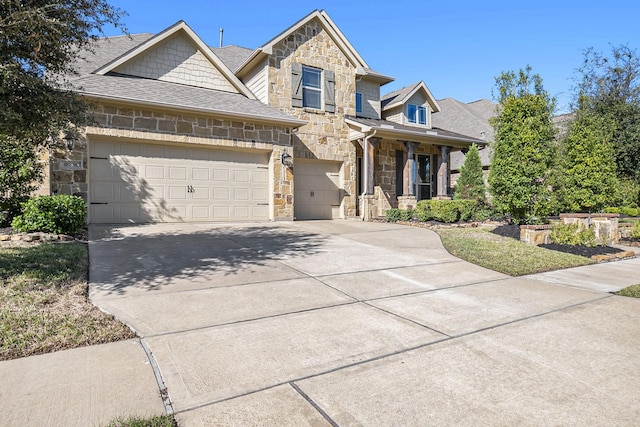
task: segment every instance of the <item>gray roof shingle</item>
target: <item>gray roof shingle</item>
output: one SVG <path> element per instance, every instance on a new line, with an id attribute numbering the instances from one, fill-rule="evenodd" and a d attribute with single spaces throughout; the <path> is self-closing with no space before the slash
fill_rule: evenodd
<path id="1" fill-rule="evenodd" d="M 402 100 L 408 96 L 408 94 L 412 92 L 421 82 L 418 82 L 413 84 L 399 89 L 382 96 L 381 99 L 381 108 L 384 109 L 386 105 L 398 101 Z"/>
<path id="2" fill-rule="evenodd" d="M 290 124 L 301 124 L 305 123 L 259 101 L 250 99 L 240 94 L 178 84 L 162 81 L 114 74 L 104 75 L 89 74 L 76 81 L 79 91 L 87 96 L 154 105 L 154 106 L 212 113 Z"/>
<path id="3" fill-rule="evenodd" d="M 446 98 L 438 101 L 441 108 L 440 112 L 432 114 L 432 124 L 438 127 L 442 127 L 471 136 L 489 142 L 494 141 L 494 133 L 493 128 L 489 123 L 490 117 L 496 116 L 496 104 L 488 100 L 484 99 L 472 102 L 467 104 L 452 98 Z M 451 154 L 451 166 L 452 170 L 458 170 L 463 163 L 465 158 L 464 154 L 460 152 L 455 152 Z M 486 166 L 490 165 L 491 147 L 479 151 L 482 166 Z"/>
<path id="4" fill-rule="evenodd" d="M 146 33 L 127 36 L 107 37 L 98 40 L 92 52 L 82 51 L 76 65 L 76 70 L 81 75 L 70 78 L 77 91 L 88 96 L 163 107 L 225 115 L 240 118 L 244 117 L 262 121 L 269 121 L 291 125 L 299 125 L 305 123 L 259 101 L 250 99 L 241 94 L 221 91 L 132 76 L 110 73 L 103 75 L 94 74 L 95 71 L 125 54 L 154 36 Z M 219 50 L 216 54 L 220 54 L 232 63 L 243 60 L 253 51 L 233 46 Z"/>
<path id="5" fill-rule="evenodd" d="M 211 47 L 212 51 L 221 59 L 230 70 L 235 71 L 240 65 L 244 63 L 247 58 L 254 52 L 254 50 L 242 47 L 231 45 L 219 48 L 215 48 Z"/>

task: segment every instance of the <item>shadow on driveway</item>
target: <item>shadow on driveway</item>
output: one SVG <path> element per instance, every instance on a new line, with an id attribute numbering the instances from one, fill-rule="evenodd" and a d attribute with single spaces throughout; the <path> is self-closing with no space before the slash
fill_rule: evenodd
<path id="1" fill-rule="evenodd" d="M 92 226 L 90 230 L 90 280 L 92 287 L 108 294 L 122 294 L 132 287 L 141 290 L 157 290 L 177 282 L 206 280 L 210 286 L 223 286 L 229 282 L 228 277 L 241 274 L 254 276 L 255 281 L 265 280 L 264 276 L 283 267 L 276 261 L 298 257 L 307 257 L 318 253 L 326 240 L 325 236 L 277 226 L 214 226 L 204 229 L 182 224 L 171 225 L 163 224 L 131 227 L 123 226 L 112 227 Z M 217 278 L 225 278 L 224 282 L 216 282 Z"/>

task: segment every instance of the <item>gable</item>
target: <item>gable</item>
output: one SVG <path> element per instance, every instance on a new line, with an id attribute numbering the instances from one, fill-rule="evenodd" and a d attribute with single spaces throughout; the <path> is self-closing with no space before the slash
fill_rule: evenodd
<path id="1" fill-rule="evenodd" d="M 121 74 L 134 76 L 193 86 L 235 93 L 240 93 L 194 44 L 184 36 L 180 34 L 176 34 L 151 48 L 129 61 L 113 69 L 112 71 Z"/>

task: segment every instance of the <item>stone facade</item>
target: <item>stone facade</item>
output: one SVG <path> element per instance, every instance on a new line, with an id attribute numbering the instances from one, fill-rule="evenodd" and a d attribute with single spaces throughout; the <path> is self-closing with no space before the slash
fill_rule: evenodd
<path id="1" fill-rule="evenodd" d="M 349 141 L 349 129 L 344 120 L 344 115 L 355 115 L 355 107 L 356 69 L 324 29 L 320 23 L 314 20 L 303 26 L 276 45 L 269 59 L 269 92 L 268 97 L 270 105 L 296 118 L 307 121 L 305 125 L 295 131 L 293 141 L 293 156 L 299 158 L 326 160 L 343 162 L 342 177 L 344 196 L 341 208 L 341 217 L 351 217 L 356 215 L 356 158 L 355 145 Z M 335 113 L 307 108 L 292 108 L 292 63 L 297 63 L 324 70 L 332 70 L 335 74 Z"/>
<path id="2" fill-rule="evenodd" d="M 103 138 L 155 143 L 171 143 L 218 147 L 222 149 L 251 149 L 271 152 L 271 167 L 273 191 L 273 211 L 272 215 L 274 220 L 293 218 L 293 178 L 291 169 L 283 167 L 280 161 L 280 157 L 285 148 L 290 146 L 292 134 L 288 127 L 232 120 L 179 112 L 125 107 L 114 104 L 97 104 L 92 113 L 93 126 L 87 127 L 85 138 L 75 143 L 74 150 L 70 152 L 60 151 L 53 152 L 52 167 L 52 193 L 57 194 L 77 194 L 87 200 L 88 184 L 87 178 L 90 141 Z M 72 171 L 64 170 L 62 160 L 75 160 L 82 163 L 81 169 Z"/>

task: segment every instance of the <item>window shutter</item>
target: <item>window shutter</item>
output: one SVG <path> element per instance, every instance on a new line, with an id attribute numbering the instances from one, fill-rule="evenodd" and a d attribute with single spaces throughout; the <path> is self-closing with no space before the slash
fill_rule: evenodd
<path id="1" fill-rule="evenodd" d="M 292 107 L 302 107 L 303 105 L 302 75 L 302 65 L 299 63 L 292 63 Z"/>
<path id="2" fill-rule="evenodd" d="M 330 112 L 335 112 L 335 76 L 334 72 L 329 70 L 324 70 L 324 89 L 325 111 Z"/>

